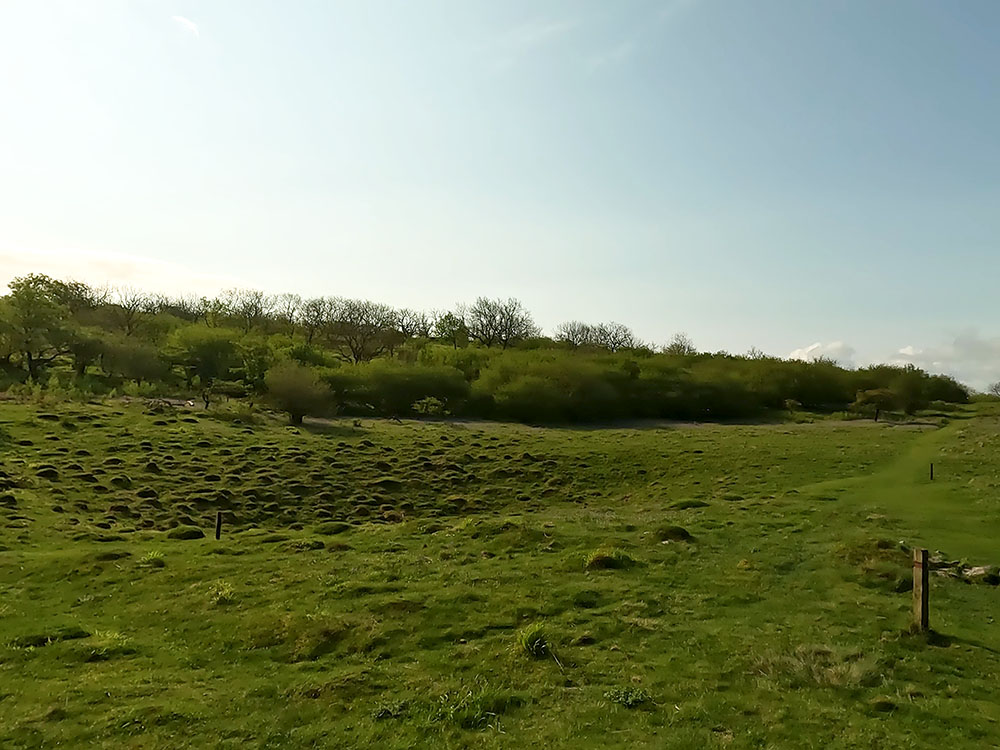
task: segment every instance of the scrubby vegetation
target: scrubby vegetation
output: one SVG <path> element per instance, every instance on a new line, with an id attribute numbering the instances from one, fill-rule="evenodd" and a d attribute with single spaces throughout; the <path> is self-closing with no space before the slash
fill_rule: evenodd
<path id="1" fill-rule="evenodd" d="M 0 391 L 42 390 L 84 397 L 95 395 L 171 396 L 211 403 L 240 397 L 250 404 L 266 396 L 298 422 L 306 415 L 465 416 L 539 423 L 596 422 L 642 418 L 705 420 L 757 417 L 769 411 L 842 411 L 871 416 L 893 412 L 913 413 L 929 404 L 966 404 L 968 391 L 948 376 L 930 375 L 915 368 L 883 365 L 847 370 L 830 361 L 791 361 L 760 354 L 701 353 L 681 334 L 661 348 L 641 341 L 623 324 L 562 323 L 550 338 L 543 335 L 519 301 L 481 299 L 449 312 L 423 313 L 361 300 L 333 298 L 303 299 L 291 294 L 272 296 L 251 290 L 232 290 L 215 299 L 165 298 L 127 289 L 111 291 L 34 275 L 12 280 L 9 293 L 0 299 Z"/>

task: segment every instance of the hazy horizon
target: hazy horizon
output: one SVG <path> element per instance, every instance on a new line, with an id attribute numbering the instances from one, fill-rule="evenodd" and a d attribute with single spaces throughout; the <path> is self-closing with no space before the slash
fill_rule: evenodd
<path id="1" fill-rule="evenodd" d="M 0 59 L 9 73 L 0 83 L 0 284 L 28 272 L 170 292 L 212 293 L 231 286 L 364 298 L 420 309 L 445 308 L 483 296 L 518 296 L 548 332 L 563 320 L 620 321 L 654 344 L 685 330 L 701 350 L 743 352 L 754 346 L 776 356 L 829 355 L 848 365 L 907 361 L 980 388 L 1000 378 L 1000 337 L 993 283 L 1000 273 L 1000 151 L 999 50 L 989 36 L 1000 20 L 1000 5 L 986 0 L 947 5 L 926 0 L 867 3 L 689 0 L 611 5 L 595 2 L 262 3 L 250 2 L 14 2 L 0 7 Z"/>

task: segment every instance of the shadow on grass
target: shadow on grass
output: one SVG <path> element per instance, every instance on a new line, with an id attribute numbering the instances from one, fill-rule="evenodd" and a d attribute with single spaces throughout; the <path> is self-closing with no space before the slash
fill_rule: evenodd
<path id="1" fill-rule="evenodd" d="M 314 434 L 336 437 L 356 437 L 363 434 L 363 431 L 350 425 L 321 418 L 312 418 L 306 417 L 301 425 L 297 425 L 298 429 Z"/>
<path id="2" fill-rule="evenodd" d="M 921 631 L 911 628 L 903 631 L 903 637 L 909 639 L 913 642 L 923 643 L 929 646 L 937 648 L 948 648 L 954 645 L 963 645 L 982 649 L 994 654 L 1000 653 L 998 650 L 981 642 L 939 632 L 932 629 Z"/>

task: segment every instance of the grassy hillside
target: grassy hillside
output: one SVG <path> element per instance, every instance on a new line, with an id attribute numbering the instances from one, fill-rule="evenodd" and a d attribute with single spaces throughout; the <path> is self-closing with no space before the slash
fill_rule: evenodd
<path id="1" fill-rule="evenodd" d="M 681 426 L 652 429 L 538 429 L 514 425 L 335 421 L 294 429 L 272 419 L 244 425 L 190 411 L 112 404 L 81 406 L 0 406 L 0 747 L 526 747 L 829 748 L 982 747 L 1000 744 L 1000 635 L 993 621 L 1000 590 L 943 575 L 932 579 L 932 638 L 909 635 L 909 545 L 917 543 L 976 565 L 1000 562 L 996 415 L 970 409 L 944 425 L 821 422 L 750 426 Z M 217 510 L 225 516 L 221 542 L 212 537 Z"/>

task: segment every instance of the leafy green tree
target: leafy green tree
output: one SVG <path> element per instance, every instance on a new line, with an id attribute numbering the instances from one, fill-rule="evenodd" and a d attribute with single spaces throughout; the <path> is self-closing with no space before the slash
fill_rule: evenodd
<path id="1" fill-rule="evenodd" d="M 944 375 L 934 375 L 926 378 L 923 386 L 925 402 L 940 401 L 952 403 L 969 403 L 969 390 L 952 377 Z"/>
<path id="2" fill-rule="evenodd" d="M 433 330 L 435 337 L 449 344 L 455 349 L 468 346 L 469 340 L 469 331 L 461 312 L 445 312 L 437 317 L 433 325 Z"/>
<path id="3" fill-rule="evenodd" d="M 874 412 L 874 420 L 877 421 L 881 411 L 888 411 L 899 407 L 900 401 L 898 394 L 890 389 L 880 388 L 859 391 L 851 409 L 858 411 Z"/>
<path id="4" fill-rule="evenodd" d="M 137 383 L 162 381 L 166 376 L 168 368 L 156 347 L 133 338 L 124 337 L 105 342 L 101 359 L 103 368 L 110 374 L 117 375 Z"/>
<path id="5" fill-rule="evenodd" d="M 0 324 L 12 350 L 20 356 L 31 380 L 38 382 L 42 368 L 67 352 L 70 335 L 69 309 L 59 300 L 57 282 L 40 273 L 13 279 L 8 285 L 10 292 L 3 300 L 3 304 L 0 308 Z"/>
<path id="6" fill-rule="evenodd" d="M 924 408 L 928 402 L 925 396 L 924 385 L 926 374 L 909 364 L 899 372 L 890 385 L 890 389 L 896 394 L 899 405 L 907 414 L 913 414 L 919 409 Z"/>
<path id="7" fill-rule="evenodd" d="M 239 337 L 237 332 L 226 328 L 214 328 L 203 325 L 194 325 L 178 329 L 172 333 L 166 348 L 172 361 L 184 368 L 189 385 L 196 376 L 204 387 L 208 387 L 217 379 L 229 379 L 229 371 L 238 361 L 237 341 Z"/>
<path id="8" fill-rule="evenodd" d="M 8 327 L 3 314 L 3 309 L 6 304 L 5 300 L 0 297 L 0 371 L 12 371 L 15 367 L 11 361 L 16 353 L 11 330 Z"/>
<path id="9" fill-rule="evenodd" d="M 293 362 L 286 361 L 270 369 L 267 373 L 265 379 L 268 397 L 277 408 L 288 413 L 291 424 L 296 425 L 302 424 L 303 416 L 323 414 L 330 406 L 330 393 L 328 387 L 320 380 L 316 371 Z"/>
<path id="10" fill-rule="evenodd" d="M 89 366 L 95 363 L 101 356 L 105 348 L 104 337 L 100 330 L 81 328 L 71 332 L 68 340 L 67 349 L 72 358 L 74 371 L 77 376 L 83 376 Z"/>
<path id="11" fill-rule="evenodd" d="M 265 375 L 274 362 L 275 355 L 273 349 L 266 339 L 255 336 L 245 338 L 238 342 L 237 349 L 242 365 L 243 381 L 248 388 L 255 392 L 261 392 L 264 388 Z"/>

